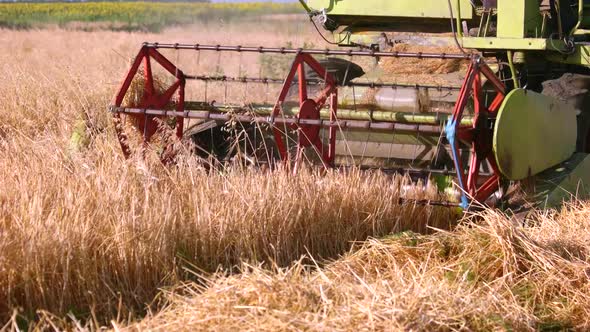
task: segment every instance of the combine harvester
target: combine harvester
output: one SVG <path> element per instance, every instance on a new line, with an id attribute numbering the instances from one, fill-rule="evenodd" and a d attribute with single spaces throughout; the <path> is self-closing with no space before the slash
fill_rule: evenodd
<path id="1" fill-rule="evenodd" d="M 453 185 L 460 194 L 458 206 L 466 209 L 475 201 L 486 205 L 498 200 L 506 207 L 510 200 L 533 202 L 538 207 L 556 207 L 573 196 L 584 198 L 590 193 L 590 106 L 588 102 L 590 79 L 590 26 L 590 2 L 579 0 L 426 0 L 401 1 L 380 0 L 300 0 L 321 36 L 331 31 L 338 49 L 279 48 L 191 44 L 145 43 L 134 60 L 110 109 L 124 155 L 128 157 L 139 151 L 156 150 L 163 162 L 172 162 L 180 142 L 194 142 L 196 154 L 221 162 L 240 156 L 255 163 L 283 162 L 294 172 L 310 162 L 325 168 L 357 167 L 398 172 Z M 165 49 L 202 53 L 224 54 L 228 52 L 284 55 L 293 59 L 287 77 L 281 78 L 188 74 L 162 55 Z M 257 85 L 275 84 L 282 86 L 274 104 L 256 103 L 233 104 L 185 100 L 187 86 L 191 81 L 245 83 L 253 92 Z M 163 88 L 159 87 L 152 69 L 157 64 L 173 80 Z M 373 59 L 380 65 L 367 75 L 355 60 Z M 130 87 L 141 84 L 139 98 L 129 103 Z M 236 142 L 227 122 L 242 129 Z M 418 62 L 424 62 L 423 72 L 407 73 Z M 449 64 L 445 70 L 431 69 L 433 64 Z M 383 69 L 394 64 L 393 73 Z"/>

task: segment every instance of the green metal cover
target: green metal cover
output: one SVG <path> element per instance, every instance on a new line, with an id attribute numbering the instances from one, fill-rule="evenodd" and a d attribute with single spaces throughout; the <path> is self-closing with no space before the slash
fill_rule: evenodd
<path id="1" fill-rule="evenodd" d="M 542 17 L 539 10 L 539 0 L 522 0 L 518 1 L 512 0 L 498 0 L 498 10 L 497 37 L 502 38 L 511 38 L 520 39 L 528 37 L 537 38 L 542 37 L 541 31 L 542 29 Z"/>
<path id="2" fill-rule="evenodd" d="M 507 95 L 499 111 L 495 124 L 493 142 L 493 147 L 496 160 L 501 172 L 510 180 L 521 180 L 541 172 L 561 163 L 571 157 L 575 150 L 577 133 L 576 111 L 570 106 L 551 97 L 522 89 L 515 89 Z"/>
<path id="3" fill-rule="evenodd" d="M 450 15 L 447 2 L 439 0 L 414 0 L 410 1 L 396 0 L 366 0 L 362 1 L 354 0 L 308 0 L 307 3 L 312 9 L 319 10 L 325 9 L 328 15 L 389 17 L 393 18 L 397 17 L 412 18 L 450 18 Z M 469 0 L 451 0 L 455 17 L 460 14 L 462 19 L 472 19 L 473 15 L 472 7 Z M 457 7 L 457 1 L 460 4 L 459 11 Z"/>
<path id="4" fill-rule="evenodd" d="M 462 46 L 465 48 L 481 50 L 520 50 L 524 51 L 528 50 L 532 51 L 536 50 L 545 51 L 565 51 L 566 47 L 563 41 L 559 40 L 553 40 L 542 38 L 511 38 L 485 37 L 463 37 L 461 40 Z M 563 62 L 564 55 L 561 53 L 555 53 L 556 61 Z"/>

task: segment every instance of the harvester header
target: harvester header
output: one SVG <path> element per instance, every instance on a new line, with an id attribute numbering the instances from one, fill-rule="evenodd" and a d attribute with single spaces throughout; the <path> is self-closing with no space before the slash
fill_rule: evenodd
<path id="1" fill-rule="evenodd" d="M 556 0 L 441 1 L 429 0 L 397 1 L 309 0 L 300 4 L 327 43 L 339 46 L 324 49 L 254 46 L 234 46 L 168 43 L 144 43 L 134 60 L 110 109 L 115 119 L 115 127 L 125 156 L 156 154 L 165 163 L 172 163 L 183 146 L 200 157 L 211 167 L 237 162 L 272 168 L 282 165 L 296 172 L 303 166 L 344 169 L 351 167 L 401 173 L 438 184 L 443 197 L 466 209 L 474 202 L 506 207 L 525 202 L 538 206 L 557 206 L 574 194 L 582 198 L 589 193 L 585 184 L 589 180 L 590 118 L 586 101 L 590 82 L 587 76 L 589 37 L 584 1 Z M 289 59 L 283 77 L 262 75 L 255 76 L 244 73 L 248 55 L 271 63 L 270 71 L 275 71 L 281 62 L 275 58 Z M 220 57 L 229 54 L 237 55 L 241 61 L 236 75 L 226 75 Z M 172 63 L 171 58 L 179 58 L 180 52 L 197 61 L 188 70 Z M 242 99 L 227 97 L 239 85 L 246 85 Z M 207 56 L 214 59 L 214 69 L 199 71 Z M 212 84 L 221 84 L 223 93 L 213 98 Z M 263 91 L 265 100 L 273 92 L 272 102 L 251 100 Z"/>

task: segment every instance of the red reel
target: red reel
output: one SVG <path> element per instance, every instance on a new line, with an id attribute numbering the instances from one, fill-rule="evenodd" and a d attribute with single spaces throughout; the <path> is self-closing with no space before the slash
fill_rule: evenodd
<path id="1" fill-rule="evenodd" d="M 298 76 L 299 98 L 299 112 L 296 117 L 299 119 L 306 119 L 320 120 L 320 112 L 329 102 L 330 112 L 330 122 L 336 121 L 337 109 L 337 87 L 334 78 L 322 67 L 323 66 L 310 55 L 300 53 L 296 57 L 284 83 L 280 94 L 271 116 L 276 117 L 281 115 L 281 106 L 284 102 L 291 87 L 296 73 Z M 297 148 L 294 163 L 294 172 L 296 172 L 301 161 L 301 156 L 306 148 L 312 147 L 321 159 L 325 167 L 333 166 L 335 151 L 336 127 L 331 125 L 328 130 L 329 135 L 327 147 L 323 144 L 320 135 L 321 125 L 297 124 L 290 128 L 297 130 Z M 307 91 L 307 83 L 305 72 L 305 65 L 309 66 L 319 77 L 323 78 L 325 82 L 325 86 L 319 94 L 314 99 L 309 97 Z M 288 162 L 292 159 L 289 152 L 284 138 L 286 134 L 280 126 L 275 125 L 273 129 L 276 143 L 282 160 Z"/>
<path id="2" fill-rule="evenodd" d="M 462 190 L 462 207 L 467 209 L 469 201 L 466 195 L 470 195 L 475 201 L 483 202 L 499 189 L 499 184 L 501 177 L 493 152 L 492 143 L 493 133 L 492 128 L 488 128 L 487 118 L 495 117 L 507 93 L 507 88 L 487 65 L 481 57 L 474 57 L 468 70 L 452 115 L 445 129 L 452 151 L 460 189 Z M 469 98 L 473 98 L 474 112 L 474 121 L 473 126 L 469 127 L 460 126 Z M 471 145 L 471 157 L 466 170 L 459 154 L 459 139 Z M 485 104 L 482 76 L 486 78 L 494 90 L 495 96 L 489 105 Z M 487 161 L 493 171 L 493 175 L 480 184 L 480 166 Z"/>
<path id="3" fill-rule="evenodd" d="M 140 100 L 137 105 L 132 105 L 136 108 L 145 110 L 152 109 L 165 109 L 171 105 L 175 104 L 176 110 L 180 111 L 184 110 L 184 96 L 185 78 L 183 72 L 180 70 L 154 48 L 150 48 L 143 46 L 134 60 L 130 69 L 127 73 L 123 82 L 116 96 L 114 106 L 121 107 L 125 97 L 143 61 L 144 66 L 143 68 L 144 80 L 143 93 Z M 133 119 L 133 127 L 141 134 L 144 148 L 148 146 L 154 135 L 162 130 L 162 125 L 170 117 L 149 115 L 144 112 L 143 114 L 134 114 L 130 115 Z M 169 73 L 175 77 L 175 81 L 162 92 L 155 90 L 151 59 L 157 63 Z M 127 159 L 132 153 L 129 143 L 129 138 L 123 127 L 120 114 L 114 112 L 115 124 L 115 129 L 124 155 Z M 183 117 L 176 117 L 175 134 L 176 138 L 181 139 L 183 132 Z M 161 156 L 162 161 L 166 162 L 173 157 L 170 150 L 169 146 L 165 146 Z"/>

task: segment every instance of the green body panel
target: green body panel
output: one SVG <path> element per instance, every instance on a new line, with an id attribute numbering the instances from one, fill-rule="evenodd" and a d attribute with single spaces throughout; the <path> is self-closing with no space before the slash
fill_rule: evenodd
<path id="1" fill-rule="evenodd" d="M 362 1 L 354 0 L 308 0 L 307 5 L 312 8 L 318 10 L 325 9 L 328 15 L 357 16 L 389 17 L 420 18 L 450 18 L 448 7 L 446 1 L 436 0 L 418 0 L 410 1 L 388 0 L 366 0 Z M 473 11 L 469 0 L 459 0 L 460 6 L 461 17 L 467 19 L 472 19 Z M 458 0 L 451 0 L 455 14 L 459 12 L 456 4 Z"/>
<path id="2" fill-rule="evenodd" d="M 559 208 L 564 201 L 570 201 L 574 198 L 582 200 L 590 199 L 590 155 L 582 153 L 575 153 L 572 158 L 561 164 L 545 171 L 535 177 L 534 186 L 531 191 L 534 193 L 529 199 L 538 207 L 543 208 Z"/>
<path id="3" fill-rule="evenodd" d="M 562 40 L 554 40 L 546 38 L 509 38 L 487 37 L 463 37 L 458 39 L 462 47 L 467 49 L 486 50 L 504 50 L 527 51 L 556 51 L 546 55 L 552 56 L 551 61 L 563 62 L 561 52 L 566 52 L 566 46 Z M 366 28 L 353 28 L 351 34 L 347 31 L 336 34 L 336 39 L 346 45 L 350 44 L 365 45 L 369 45 L 378 44 L 383 32 L 366 30 Z M 454 46 L 455 42 L 452 37 L 442 36 L 422 36 L 414 39 L 423 45 L 440 46 Z M 578 48 L 584 48 L 587 46 L 581 45 L 577 45 Z"/>
<path id="4" fill-rule="evenodd" d="M 552 40 L 544 38 L 510 38 L 488 37 L 487 38 L 481 37 L 465 37 L 461 39 L 461 43 L 464 48 L 482 50 L 504 50 L 527 51 L 565 51 L 565 46 L 562 40 Z"/>
<path id="5" fill-rule="evenodd" d="M 306 3 L 314 10 L 325 10 L 327 15 L 340 23 L 351 24 L 347 28 L 334 36 L 343 46 L 351 45 L 379 45 L 383 33 L 406 31 L 411 33 L 417 24 L 409 25 L 407 19 L 419 19 L 419 26 L 435 29 L 433 23 L 450 18 L 447 1 L 433 0 L 398 1 L 386 0 L 367 0 L 363 1 L 349 0 L 310 0 Z M 583 45 L 576 45 L 578 53 L 568 56 L 562 56 L 568 50 L 562 39 L 558 37 L 558 31 L 553 31 L 540 13 L 538 0 L 498 0 L 494 16 L 497 21 L 497 33 L 490 37 L 470 37 L 457 21 L 454 25 L 458 40 L 463 48 L 484 51 L 496 51 L 500 53 L 507 51 L 533 51 L 542 54 L 548 61 L 552 62 L 585 66 L 590 66 L 590 61 L 586 54 L 588 47 Z M 480 26 L 480 17 L 476 15 L 469 0 L 451 0 L 455 20 L 465 23 L 469 29 Z M 583 28 L 590 27 L 590 8 L 586 3 L 579 23 L 575 29 L 564 33 L 575 33 L 577 39 L 590 39 L 590 31 Z M 440 37 L 428 37 L 431 45 L 454 45 L 454 40 L 447 35 L 440 35 Z M 439 25 L 441 34 L 450 32 L 449 24 Z M 396 39 L 394 35 L 389 39 Z M 355 25 L 354 22 L 363 22 Z"/>
<path id="6" fill-rule="evenodd" d="M 580 28 L 589 28 L 590 26 L 590 15 L 587 14 L 590 13 L 590 4 L 585 3 L 583 6 L 583 17 L 580 23 Z"/>
<path id="7" fill-rule="evenodd" d="M 530 37 L 537 38 L 541 37 L 542 19 L 539 9 L 539 0 L 526 0 L 522 1 L 510 0 L 498 0 L 498 23 L 497 38 L 523 38 Z"/>
<path id="8" fill-rule="evenodd" d="M 554 40 L 546 38 L 509 38 L 487 37 L 463 37 L 458 39 L 462 47 L 467 49 L 484 50 L 504 50 L 527 51 L 554 51 L 556 52 L 547 54 L 555 57 L 550 60 L 560 62 L 563 61 L 556 56 L 563 57 L 560 52 L 566 52 L 566 46 L 562 40 Z M 345 44 L 371 45 L 379 43 L 382 32 L 374 31 L 369 31 L 360 28 L 351 30 L 355 33 L 342 32 L 336 35 L 335 39 Z M 455 45 L 453 38 L 444 36 L 436 37 L 433 36 L 429 37 L 421 37 L 421 43 L 425 45 L 440 46 L 451 46 Z M 584 48 L 581 44 L 578 48 Z"/>
<path id="9" fill-rule="evenodd" d="M 544 95 L 522 89 L 515 89 L 507 95 L 499 111 L 495 125 L 493 141 L 493 147 L 496 160 L 500 170 L 509 180 L 521 180 L 561 163 L 571 157 L 575 150 L 577 134 L 576 112 L 571 106 Z"/>
<path id="10" fill-rule="evenodd" d="M 378 31 L 373 29 L 362 27 L 351 27 L 345 31 L 341 31 L 335 34 L 335 39 L 341 42 L 342 45 L 366 45 L 379 44 L 379 40 L 384 32 L 387 36 L 388 32 Z M 414 38 L 410 42 L 422 45 L 443 46 L 454 45 L 454 38 L 450 36 L 411 36 Z"/>

